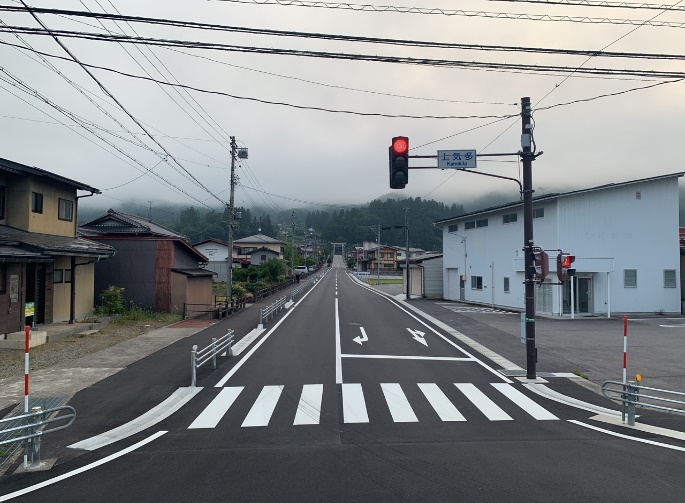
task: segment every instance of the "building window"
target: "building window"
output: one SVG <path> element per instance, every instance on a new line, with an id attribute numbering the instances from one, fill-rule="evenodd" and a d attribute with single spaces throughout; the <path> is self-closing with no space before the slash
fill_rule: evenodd
<path id="1" fill-rule="evenodd" d="M 510 293 L 510 278 L 508 277 L 504 277 L 504 293 Z"/>
<path id="2" fill-rule="evenodd" d="M 0 219 L 4 219 L 5 217 L 5 207 L 6 191 L 6 187 L 2 186 L 0 186 Z"/>
<path id="3" fill-rule="evenodd" d="M 390 264 L 386 263 L 382 265 L 384 266 L 382 267 L 387 268 L 394 268 L 394 264 Z"/>
<path id="4" fill-rule="evenodd" d="M 64 271 L 61 269 L 55 269 L 54 272 L 53 279 L 53 283 L 57 284 L 59 283 L 63 283 L 64 281 Z"/>
<path id="5" fill-rule="evenodd" d="M 503 223 L 506 224 L 517 222 L 517 213 L 513 213 L 511 214 L 507 214 L 503 215 Z"/>
<path id="6" fill-rule="evenodd" d="M 533 211 L 533 218 L 543 218 L 544 216 L 544 207 L 539 207 L 541 208 L 534 208 Z"/>
<path id="7" fill-rule="evenodd" d="M 476 226 L 479 228 L 488 226 L 488 219 L 481 219 L 476 221 Z"/>
<path id="8" fill-rule="evenodd" d="M 664 288 L 676 288 L 676 270 L 670 269 L 668 270 L 664 270 Z"/>
<path id="9" fill-rule="evenodd" d="M 637 288 L 637 269 L 624 269 L 624 288 Z"/>
<path id="10" fill-rule="evenodd" d="M 72 281 L 72 270 L 70 269 L 65 269 L 64 272 L 64 282 L 67 283 L 71 283 Z"/>
<path id="11" fill-rule="evenodd" d="M 68 221 L 72 221 L 73 217 L 73 202 L 68 200 L 63 199 L 59 198 L 58 201 L 58 219 Z"/>
<path id="12" fill-rule="evenodd" d="M 380 254 L 380 258 L 382 259 L 385 258 L 385 253 L 381 252 Z"/>
<path id="13" fill-rule="evenodd" d="M 465 228 L 466 230 L 470 229 L 474 229 L 476 226 L 476 222 L 474 221 L 468 221 L 470 222 L 465 222 Z"/>
<path id="14" fill-rule="evenodd" d="M 482 276 L 471 276 L 471 289 L 474 290 L 481 290 L 483 289 L 483 285 L 482 280 L 483 280 Z"/>
<path id="15" fill-rule="evenodd" d="M 263 262 L 267 261 L 267 255 L 263 254 L 265 255 L 261 255 L 260 260 L 261 258 L 261 262 Z"/>
<path id="16" fill-rule="evenodd" d="M 448 226 L 448 232 L 457 232 L 458 230 L 458 224 L 453 224 Z"/>
<path id="17" fill-rule="evenodd" d="M 43 195 L 40 193 L 32 192 L 32 212 L 37 213 L 42 213 L 43 211 Z"/>

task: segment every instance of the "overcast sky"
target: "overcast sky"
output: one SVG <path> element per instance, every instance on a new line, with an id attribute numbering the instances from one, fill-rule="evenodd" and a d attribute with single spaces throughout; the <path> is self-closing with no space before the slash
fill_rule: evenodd
<path id="1" fill-rule="evenodd" d="M 438 149 L 476 149 L 479 153 L 516 152 L 520 147 L 520 117 L 500 118 L 518 113 L 521 96 L 530 96 L 534 106 L 536 146 L 545 153 L 534 164 L 534 186 L 539 193 L 562 187 L 587 187 L 685 170 L 681 151 L 685 132 L 685 81 L 638 77 L 599 77 L 568 73 L 494 71 L 183 48 L 175 49 L 66 38 L 60 39 L 80 61 L 132 74 L 167 79 L 205 90 L 291 105 L 387 115 L 473 116 L 490 118 L 409 119 L 323 112 L 191 91 L 186 92 L 98 69 L 91 70 L 105 87 L 202 186 L 192 179 L 148 137 L 77 64 L 48 57 L 54 71 L 29 51 L 0 45 L 0 157 L 49 170 L 101 189 L 104 195 L 86 201 L 115 209 L 121 201 L 217 206 L 229 200 L 229 135 L 235 136 L 239 146 L 249 148 L 249 159 L 238 166 L 237 205 L 258 204 L 277 211 L 302 204 L 364 203 L 389 192 L 387 149 L 393 135 L 409 136 L 411 155 L 435 155 Z M 483 12 L 480 16 L 358 11 L 281 5 L 198 0 L 114 1 L 120 14 L 290 31 L 456 43 L 685 55 L 685 11 L 646 10 L 485 1 L 405 0 L 374 4 Z M 500 63 L 685 72 L 683 60 L 635 59 L 430 48 L 246 34 L 102 21 L 109 31 L 147 37 L 323 52 Z M 513 201 L 518 196 L 516 184 L 462 172 L 415 170 L 402 194 L 459 203 L 492 191 L 509 192 Z M 664 21 L 674 23 L 673 27 L 590 22 L 583 23 L 491 18 L 490 13 L 517 14 Z M 68 58 L 56 41 L 46 36 L 1 33 L 0 40 Z M 106 33 L 99 20 L 39 14 L 47 28 Z M 36 7 L 115 13 L 109 0 L 60 1 L 31 3 Z M 480 159 L 477 170 L 520 178 L 516 156 L 491 162 Z M 0 20 L 8 26 L 40 27 L 28 13 L 0 12 Z M 665 85 L 543 110 L 547 107 L 661 83 Z M 81 125 L 44 102 L 44 97 L 72 115 Z M 429 166 L 436 160 L 411 160 L 410 166 Z M 20 1 L 0 0 L 0 5 L 21 6 Z M 153 169 L 165 181 L 144 172 Z M 31 88 L 28 94 L 10 83 Z M 685 10 L 685 2 L 668 1 Z M 79 93 L 64 77 L 83 89 Z M 325 207 L 307 204 L 313 210 Z"/>

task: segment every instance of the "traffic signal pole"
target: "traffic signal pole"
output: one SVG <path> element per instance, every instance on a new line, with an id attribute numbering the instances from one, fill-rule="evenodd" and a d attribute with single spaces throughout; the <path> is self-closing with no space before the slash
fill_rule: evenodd
<path id="1" fill-rule="evenodd" d="M 535 156 L 531 149 L 532 142 L 531 133 L 531 106 L 529 97 L 523 97 L 521 101 L 522 132 L 521 141 L 522 150 L 521 155 L 523 166 L 523 200 L 524 232 L 524 259 L 525 281 L 525 329 L 526 343 L 527 379 L 536 379 L 535 315 L 535 270 L 533 258 L 533 251 L 534 243 L 533 239 L 532 162 Z"/>

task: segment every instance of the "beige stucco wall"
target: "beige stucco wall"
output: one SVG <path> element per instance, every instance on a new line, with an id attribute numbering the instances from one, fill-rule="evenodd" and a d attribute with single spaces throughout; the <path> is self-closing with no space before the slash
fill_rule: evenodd
<path id="1" fill-rule="evenodd" d="M 76 190 L 53 181 L 49 184 L 42 183 L 38 180 L 27 178 L 15 178 L 7 189 L 6 218 L 4 224 L 31 232 L 58 235 L 72 237 L 76 237 Z M 60 198 L 73 202 L 72 221 L 58 220 L 58 206 Z M 43 213 L 35 213 L 31 211 L 32 192 L 42 193 L 43 197 Z"/>
<path id="2" fill-rule="evenodd" d="M 91 314 L 94 306 L 94 264 L 76 266 L 76 296 L 75 315 L 77 320 L 82 319 Z M 70 305 L 71 283 L 54 283 L 54 292 L 53 317 L 55 322 L 64 321 L 68 321 L 70 316 Z M 71 268 L 70 257 L 57 257 L 54 264 L 54 269 L 61 269 L 65 270 Z M 77 258 L 77 264 L 86 262 L 84 258 Z"/>

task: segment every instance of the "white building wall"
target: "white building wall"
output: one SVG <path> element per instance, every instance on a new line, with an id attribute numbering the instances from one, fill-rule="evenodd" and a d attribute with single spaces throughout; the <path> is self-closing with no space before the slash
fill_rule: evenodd
<path id="1" fill-rule="evenodd" d="M 556 249 L 576 255 L 577 276 L 590 278 L 592 292 L 591 313 L 606 314 L 609 308 L 614 312 L 680 312 L 680 278 L 678 226 L 679 213 L 678 177 L 664 179 L 647 181 L 567 195 L 534 203 L 535 208 L 544 207 L 544 217 L 534 219 L 534 244 L 548 250 L 551 271 L 546 282 L 556 283 Z M 457 275 L 466 271 L 465 300 L 521 309 L 525 307 L 523 263 L 523 205 L 444 222 L 443 245 L 444 258 L 443 277 L 443 297 L 457 301 L 459 289 L 450 284 Z M 552 293 L 551 312 L 557 314 L 562 311 L 563 287 L 551 286 Z M 624 288 L 623 269 L 637 269 L 637 288 Z M 664 269 L 676 270 L 677 288 L 664 288 Z M 466 230 L 464 222 L 488 218 L 488 226 Z M 470 288 L 473 275 L 482 277 L 482 291 Z M 516 223 L 503 224 L 503 215 L 514 213 L 518 214 Z M 509 277 L 510 293 L 504 293 L 504 277 Z M 449 233 L 448 226 L 457 223 L 459 230 Z"/>
<path id="2" fill-rule="evenodd" d="M 202 268 L 217 273 L 213 280 L 219 282 L 226 282 L 227 278 L 228 262 L 227 264 L 228 252 L 228 246 L 213 242 L 207 242 L 194 246 L 197 250 L 209 259 L 207 264 Z"/>

